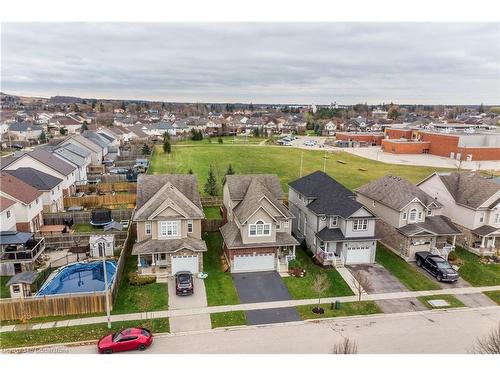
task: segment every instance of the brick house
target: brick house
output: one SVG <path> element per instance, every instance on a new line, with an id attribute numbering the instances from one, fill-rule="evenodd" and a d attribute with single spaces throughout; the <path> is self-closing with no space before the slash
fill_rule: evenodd
<path id="1" fill-rule="evenodd" d="M 133 245 L 132 255 L 137 256 L 138 268 L 141 274 L 169 276 L 181 271 L 188 271 L 196 273 L 203 271 L 203 253 L 207 251 L 206 243 L 201 239 L 201 221 L 205 218 L 198 191 L 197 178 L 193 175 L 150 175 L 140 174 L 137 183 L 137 203 L 133 218 L 137 226 L 137 242 Z"/>
<path id="2" fill-rule="evenodd" d="M 271 271 L 287 272 L 288 268 L 288 262 L 295 257 L 295 246 L 300 243 L 291 235 L 291 230 L 293 215 L 283 203 L 284 194 L 277 175 L 255 175 L 228 175 L 225 182 L 223 196 L 224 209 L 228 222 L 220 228 L 224 244 L 224 253 L 230 267 L 232 273 L 240 272 Z"/>

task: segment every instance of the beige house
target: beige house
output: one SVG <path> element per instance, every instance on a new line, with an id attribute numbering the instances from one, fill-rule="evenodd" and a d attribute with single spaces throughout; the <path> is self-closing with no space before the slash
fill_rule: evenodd
<path id="1" fill-rule="evenodd" d="M 208 250 L 205 243 L 201 238 L 201 221 L 205 219 L 199 195 L 196 176 L 190 175 L 148 175 L 142 174 L 138 176 L 137 187 L 137 204 L 133 219 L 137 226 L 137 241 L 134 245 L 132 255 L 137 255 L 138 267 L 140 274 L 160 275 L 173 275 L 180 271 L 201 272 L 203 267 L 203 253 Z"/>
<path id="2" fill-rule="evenodd" d="M 375 213 L 379 219 L 376 225 L 376 235 L 385 244 L 405 259 L 411 261 L 415 259 L 415 253 L 419 251 L 428 251 L 446 257 L 454 249 L 456 238 L 462 232 L 443 213 L 443 205 L 435 199 L 408 181 L 396 176 L 386 176 L 378 180 L 373 181 L 357 189 L 357 201 L 369 208 L 371 212 Z"/>
<path id="3" fill-rule="evenodd" d="M 291 231 L 293 215 L 283 203 L 283 192 L 278 177 L 274 175 L 227 175 L 223 193 L 224 209 L 224 214 L 228 221 L 220 230 L 222 234 L 224 243 L 224 253 L 232 272 L 280 271 L 285 273 L 288 269 L 288 262 L 295 257 L 295 246 L 300 243 L 291 235 Z"/>
<path id="4" fill-rule="evenodd" d="M 434 198 L 443 205 L 443 213 L 460 227 L 464 234 L 460 242 L 469 250 L 479 255 L 486 255 L 500 252 L 500 184 L 482 177 L 477 173 L 469 172 L 455 173 L 434 173 L 419 183 L 418 187 Z"/>

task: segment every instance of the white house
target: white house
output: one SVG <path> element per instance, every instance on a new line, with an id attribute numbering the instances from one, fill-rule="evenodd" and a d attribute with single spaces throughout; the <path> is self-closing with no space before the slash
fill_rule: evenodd
<path id="1" fill-rule="evenodd" d="M 16 229 L 15 210 L 15 206 L 17 202 L 13 200 L 0 195 L 0 232 L 11 231 L 15 231 Z"/>

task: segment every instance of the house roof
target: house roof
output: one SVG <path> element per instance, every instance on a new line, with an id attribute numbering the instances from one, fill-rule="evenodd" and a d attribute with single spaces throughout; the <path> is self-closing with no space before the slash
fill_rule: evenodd
<path id="1" fill-rule="evenodd" d="M 249 186 L 252 181 L 253 180 L 264 186 L 273 196 L 276 199 L 282 199 L 284 195 L 281 185 L 277 176 L 273 174 L 254 174 L 250 175 L 230 175 L 226 176 L 226 182 L 229 192 L 231 200 L 243 200 L 247 192 Z"/>
<path id="2" fill-rule="evenodd" d="M 496 228 L 492 226 L 488 225 L 484 225 L 482 226 L 477 228 L 471 231 L 473 233 L 478 235 L 482 237 L 485 236 L 487 236 L 497 231 L 500 231 L 500 228 Z"/>
<path id="3" fill-rule="evenodd" d="M 111 143 L 108 139 L 103 137 L 102 135 L 90 130 L 85 130 L 82 134 L 83 137 L 89 140 L 99 146 L 99 147 L 103 149 L 107 147 L 109 143 Z"/>
<path id="4" fill-rule="evenodd" d="M 102 151 L 102 148 L 93 142 L 79 134 L 75 134 L 65 139 L 63 142 L 66 142 L 66 144 L 73 144 L 73 142 L 75 142 L 81 145 L 86 148 L 92 152 L 98 153 Z"/>
<path id="5" fill-rule="evenodd" d="M 9 131 L 16 132 L 25 132 L 29 130 L 29 129 L 34 130 L 42 130 L 43 128 L 41 125 L 28 123 L 29 122 L 15 122 L 9 125 Z"/>
<path id="6" fill-rule="evenodd" d="M 307 206 L 310 210 L 316 214 L 329 215 L 338 215 L 347 218 L 363 207 L 360 203 L 354 200 L 355 194 L 329 176 L 325 172 L 317 171 L 289 183 L 289 187 L 312 200 Z"/>
<path id="7" fill-rule="evenodd" d="M 85 159 L 85 158 L 72 152 L 68 149 L 64 147 L 63 147 L 56 149 L 52 152 L 62 157 L 64 159 L 80 167 L 84 166 L 86 164 Z"/>
<path id="8" fill-rule="evenodd" d="M 15 199 L 20 201 L 28 205 L 43 194 L 35 188 L 27 184 L 18 178 L 6 172 L 7 171 L 1 171 L 1 178 L 0 191 L 1 191 Z"/>
<path id="9" fill-rule="evenodd" d="M 91 152 L 83 147 L 78 146 L 72 143 L 68 143 L 64 145 L 61 148 L 65 149 L 83 158 L 85 158 L 92 154 L 91 153 Z"/>
<path id="10" fill-rule="evenodd" d="M 500 191 L 500 185 L 488 179 L 481 177 L 478 173 L 470 172 L 455 172 L 451 173 L 441 173 L 437 174 L 449 192 L 458 204 L 461 204 L 469 207 L 476 208 L 480 207 L 487 200 Z"/>
<path id="11" fill-rule="evenodd" d="M 427 216 L 424 222 L 418 223 L 409 224 L 398 229 L 401 233 L 407 236 L 411 236 L 416 235 L 420 233 L 425 232 L 437 235 L 458 235 L 462 232 L 452 223 L 450 219 L 444 216 L 440 215 L 434 216 Z"/>
<path id="12" fill-rule="evenodd" d="M 359 237 L 347 238 L 343 235 L 342 231 L 338 228 L 331 228 L 325 227 L 315 235 L 321 240 L 327 242 L 332 242 L 350 240 L 354 241 L 367 240 L 374 240 L 378 238 L 372 236 L 368 237 Z"/>
<path id="13" fill-rule="evenodd" d="M 31 284 L 36 280 L 38 276 L 38 272 L 32 271 L 26 271 L 16 274 L 10 278 L 6 284 L 6 286 L 10 286 L 10 285 L 23 283 L 26 284 Z"/>
<path id="14" fill-rule="evenodd" d="M 8 198 L 4 197 L 0 195 L 0 211 L 3 211 L 15 204 L 16 202 Z"/>
<path id="15" fill-rule="evenodd" d="M 33 233 L 27 232 L 7 231 L 3 231 L 1 232 L 0 233 L 0 245 L 17 245 L 24 244 L 33 237 Z"/>
<path id="16" fill-rule="evenodd" d="M 151 175 L 139 174 L 137 184 L 137 200 L 136 209 L 134 215 L 134 220 L 145 220 L 153 214 L 158 213 L 157 210 L 161 210 L 169 207 L 190 217 L 195 218 L 203 218 L 204 216 L 198 189 L 197 180 L 196 176 L 192 175 Z"/>
<path id="17" fill-rule="evenodd" d="M 76 169 L 74 166 L 62 160 L 56 156 L 47 151 L 40 148 L 36 148 L 36 149 L 28 153 L 30 157 L 34 158 L 52 169 L 64 175 L 68 175 Z"/>
<path id="18" fill-rule="evenodd" d="M 24 167 L 13 170 L 6 171 L 6 172 L 18 178 L 26 183 L 31 186 L 41 191 L 48 191 L 60 184 L 63 180 L 33 168 L 28 167 Z"/>
<path id="19" fill-rule="evenodd" d="M 220 231 L 224 239 L 224 243 L 229 249 L 234 248 L 248 248 L 269 247 L 288 246 L 295 245 L 299 245 L 299 242 L 291 235 L 285 232 L 276 232 L 276 241 L 272 242 L 250 243 L 244 244 L 242 240 L 240 229 L 238 227 L 234 222 L 230 221 L 220 228 Z"/>
<path id="20" fill-rule="evenodd" d="M 440 203 L 429 195 L 405 179 L 395 176 L 388 175 L 364 185 L 355 191 L 377 202 L 381 203 L 398 211 L 403 208 L 416 198 L 418 198 L 426 207 L 433 203 L 438 207 L 443 207 Z"/>
<path id="21" fill-rule="evenodd" d="M 204 252 L 208 250 L 204 241 L 188 235 L 186 238 L 177 239 L 161 240 L 148 239 L 137 243 L 133 245 L 132 255 L 160 253 L 171 253 L 187 249 L 196 252 Z"/>

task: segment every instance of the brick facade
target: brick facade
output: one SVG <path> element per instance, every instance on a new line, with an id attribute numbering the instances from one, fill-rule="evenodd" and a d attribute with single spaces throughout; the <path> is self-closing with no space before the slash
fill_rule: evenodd
<path id="1" fill-rule="evenodd" d="M 412 130 L 406 129 L 395 129 L 387 128 L 385 131 L 385 135 L 390 139 L 399 139 L 403 138 L 410 139 L 412 138 Z"/>
<path id="2" fill-rule="evenodd" d="M 403 142 L 395 140 L 387 139 L 383 139 L 381 143 L 381 149 L 386 152 L 397 154 L 415 154 L 430 153 L 429 151 L 431 146 L 430 142 Z"/>
<path id="3" fill-rule="evenodd" d="M 246 255 L 255 254 L 266 254 L 273 253 L 277 256 L 278 247 L 260 247 L 250 248 L 232 249 L 228 249 L 225 245 L 224 247 L 224 251 L 226 256 L 230 261 L 234 260 L 234 255 Z"/>
<path id="4" fill-rule="evenodd" d="M 364 142 L 376 145 L 380 145 L 384 138 L 384 134 L 379 132 L 375 133 L 365 132 L 366 133 L 346 132 L 337 132 L 336 135 L 336 140 L 347 141 Z"/>
<path id="5" fill-rule="evenodd" d="M 430 142 L 429 153 L 433 155 L 441 156 L 446 157 L 450 157 L 452 152 L 456 154 L 458 151 L 458 147 L 459 137 L 455 135 L 439 134 L 429 133 L 423 132 L 419 132 L 418 135 L 421 141 Z"/>

